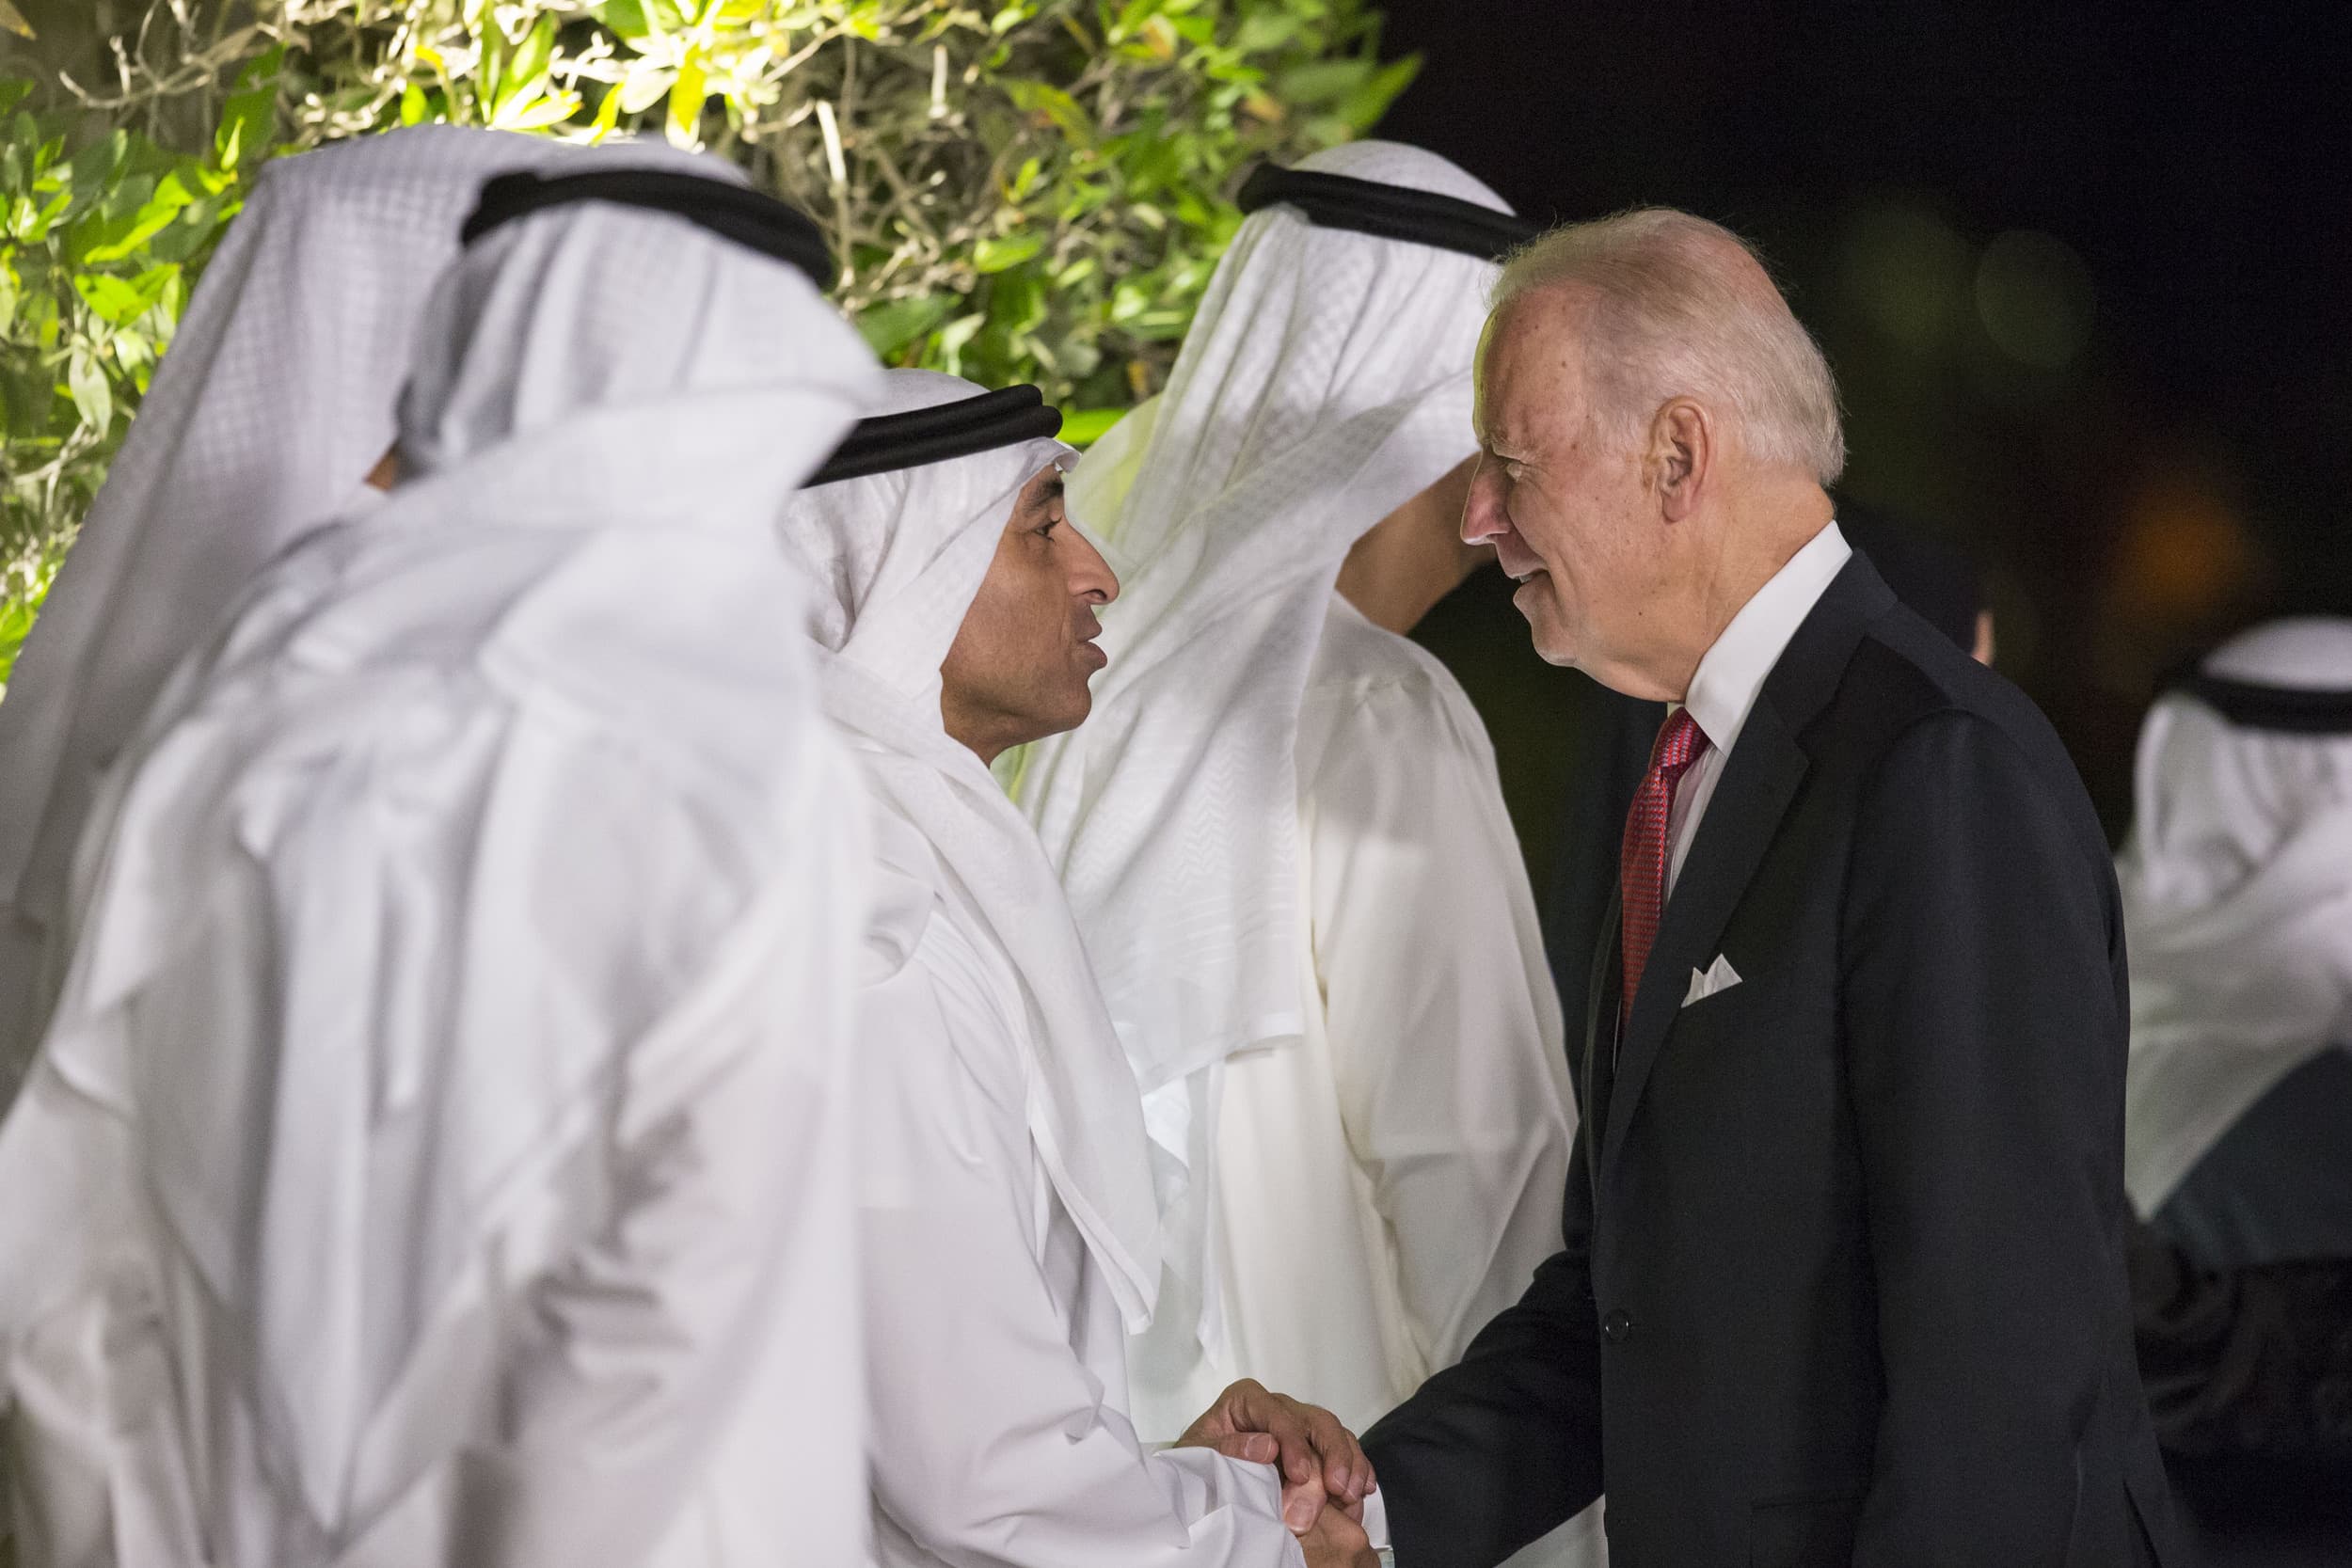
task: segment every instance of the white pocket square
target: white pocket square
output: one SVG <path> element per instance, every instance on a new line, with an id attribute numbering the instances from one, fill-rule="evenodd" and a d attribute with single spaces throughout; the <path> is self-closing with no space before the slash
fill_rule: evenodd
<path id="1" fill-rule="evenodd" d="M 1681 1006 L 1685 1007 L 1740 983 L 1741 978 L 1724 956 L 1719 955 L 1706 971 L 1693 970 L 1687 994 Z"/>

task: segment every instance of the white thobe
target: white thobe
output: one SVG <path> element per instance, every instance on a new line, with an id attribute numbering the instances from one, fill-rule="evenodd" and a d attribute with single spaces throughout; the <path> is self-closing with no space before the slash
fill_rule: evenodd
<path id="1" fill-rule="evenodd" d="M 658 1568 L 853 1564 L 866 1552 L 854 1220 L 842 1055 L 796 1048 L 782 1030 L 809 1027 L 849 942 L 794 940 L 814 889 L 775 887 L 740 901 L 742 872 L 701 805 L 586 747 L 553 768 L 572 783 L 538 817 L 564 863 L 531 866 L 540 921 L 511 940 L 551 1011 L 589 1005 L 577 982 L 614 989 L 699 966 L 732 942 L 751 952 L 672 1008 L 692 1024 L 654 1064 L 628 1058 L 587 1100 L 544 1108 L 556 1118 L 492 1211 L 476 1216 L 473 1247 L 438 1300 L 405 1300 L 419 1260 L 405 1248 L 416 1217 L 385 1208 L 365 1216 L 380 1312 L 429 1314 L 406 1370 L 359 1418 L 343 1490 L 349 1539 L 327 1540 L 289 1479 L 272 1472 L 238 1383 L 248 1326 L 225 1316 L 167 1221 L 130 1123 L 43 1057 L 0 1132 L 0 1395 L 9 1395 L 8 1490 L 21 1562 L 94 1568 L 562 1568 L 609 1562 Z M 204 1018 L 204 974 L 263 943 L 225 886 L 207 900 L 221 911 L 178 981 Z M 375 1118 L 367 1157 L 379 1169 L 431 1156 L 437 1126 L 429 1095 Z M 616 879 L 647 915 L 635 929 L 588 929 Z M 679 1036 L 667 1014 L 640 1020 L 646 1038 Z M 169 1014 L 174 998 L 162 987 L 135 1006 Z"/>
<path id="2" fill-rule="evenodd" d="M 1276 1472 L 1197 1448 L 1144 1454 L 1125 1413 L 1124 1331 L 1105 1278 L 1055 1191 L 1029 1131 L 1025 1006 L 1010 967 L 955 894 L 940 890 L 910 829 L 883 821 L 882 935 L 870 946 L 857 1024 L 866 1285 L 877 1560 L 887 1568 L 952 1563 L 957 1568 L 1152 1568 L 1216 1564 L 1245 1568 L 1294 1568 L 1304 1560 L 1280 1516 Z"/>
<path id="3" fill-rule="evenodd" d="M 1303 701 L 1297 743 L 1303 917 L 1310 923 L 1303 1036 L 1230 1057 L 1210 1101 L 1217 1117 L 1216 1218 L 1226 1354 L 1206 1354 L 1168 1301 L 1135 1354 L 1145 1435 L 1156 1438 L 1239 1375 L 1327 1407 L 1359 1431 L 1454 1359 L 1490 1317 L 1518 1297 L 1540 1261 L 1556 1250 L 1575 1117 L 1556 996 L 1546 963 L 1532 895 L 1483 726 L 1454 677 L 1424 649 L 1374 626 L 1335 594 Z"/>

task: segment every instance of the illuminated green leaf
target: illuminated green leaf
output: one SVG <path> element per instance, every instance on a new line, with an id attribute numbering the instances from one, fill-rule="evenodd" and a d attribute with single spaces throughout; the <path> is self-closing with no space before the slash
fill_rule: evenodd
<path id="1" fill-rule="evenodd" d="M 674 71 L 640 60 L 633 62 L 616 92 L 620 114 L 632 117 L 644 112 L 667 95 L 675 78 Z"/>
<path id="2" fill-rule="evenodd" d="M 653 27 L 640 0 L 600 0 L 593 13 L 620 39 L 632 43 L 644 38 L 653 31 Z"/>
<path id="3" fill-rule="evenodd" d="M 223 111 L 221 122 L 215 139 L 215 162 L 222 170 L 234 171 L 248 158 L 266 156 L 274 144 L 284 47 L 277 44 L 249 63 L 242 71 Z"/>
<path id="4" fill-rule="evenodd" d="M 556 19 L 551 15 L 543 17 L 527 34 L 504 66 L 494 99 L 494 107 L 526 94 L 538 95 L 546 90 L 546 73 L 552 58 L 556 40 Z"/>
<path id="5" fill-rule="evenodd" d="M 1129 411 L 1124 408 L 1112 407 L 1066 411 L 1059 438 L 1073 446 L 1085 448 L 1099 439 Z"/>
<path id="6" fill-rule="evenodd" d="M 707 64 L 699 52 L 690 50 L 676 73 L 669 97 L 666 129 L 671 142 L 683 147 L 698 146 L 701 114 L 707 92 Z"/>
<path id="7" fill-rule="evenodd" d="M 975 270 L 982 274 L 999 273 L 1016 266 L 1039 254 L 1044 248 L 1045 237 L 1030 233 L 981 241 L 975 248 L 973 261 Z"/>
<path id="8" fill-rule="evenodd" d="M 113 399 L 108 380 L 95 356 L 86 349 L 76 347 L 69 357 L 67 385 L 72 401 L 85 426 L 103 433 L 112 421 Z"/>
<path id="9" fill-rule="evenodd" d="M 856 325 L 870 349 L 880 357 L 888 357 L 931 330 L 953 310 L 957 302 L 953 295 L 936 294 L 885 301 L 859 313 Z"/>

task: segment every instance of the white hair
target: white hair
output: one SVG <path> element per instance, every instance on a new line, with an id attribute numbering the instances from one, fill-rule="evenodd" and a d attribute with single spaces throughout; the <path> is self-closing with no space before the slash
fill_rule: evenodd
<path id="1" fill-rule="evenodd" d="M 1583 333 L 1586 372 L 1598 417 L 1627 441 L 1641 439 L 1659 406 L 1685 395 L 1730 416 L 1739 440 L 1758 460 L 1803 468 L 1827 487 L 1842 473 L 1846 452 L 1836 384 L 1820 347 L 1792 313 L 1752 247 L 1725 228 L 1677 210 L 1651 208 L 1551 230 L 1508 257 L 1490 301 L 1496 313 L 1526 293 L 1562 283 L 1582 285 L 1594 297 Z"/>

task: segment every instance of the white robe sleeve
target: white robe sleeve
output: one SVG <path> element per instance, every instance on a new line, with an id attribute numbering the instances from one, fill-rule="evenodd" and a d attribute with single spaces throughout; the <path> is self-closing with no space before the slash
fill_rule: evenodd
<path id="1" fill-rule="evenodd" d="M 1021 1059 L 998 1011 L 974 984 L 973 955 L 944 919 L 933 919 L 913 961 L 862 997 L 859 1061 L 865 1183 L 865 1249 L 878 1544 L 884 1562 L 942 1562 L 960 1568 L 1082 1568 L 1197 1565 L 1296 1568 L 1302 1554 L 1279 1517 L 1275 1472 L 1199 1449 L 1145 1456 L 1115 1400 L 1124 1345 L 1105 1285 L 1041 1180 L 1026 1128 Z"/>
<path id="2" fill-rule="evenodd" d="M 1450 675 L 1420 650 L 1359 623 L 1354 639 L 1387 639 L 1386 669 L 1311 694 L 1329 738 L 1305 778 L 1314 946 L 1343 1126 L 1393 1243 L 1407 1324 L 1433 1369 L 1453 1364 L 1480 1327 L 1520 1294 L 1538 1264 L 1561 1246 L 1560 1217 L 1575 1117 L 1559 1011 L 1525 871 L 1483 726 Z"/>

